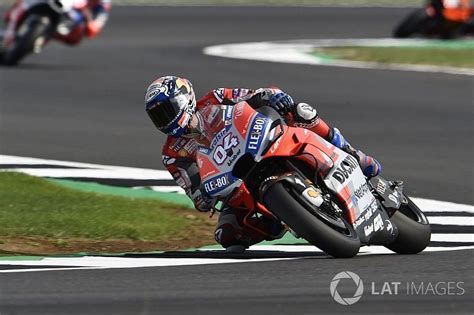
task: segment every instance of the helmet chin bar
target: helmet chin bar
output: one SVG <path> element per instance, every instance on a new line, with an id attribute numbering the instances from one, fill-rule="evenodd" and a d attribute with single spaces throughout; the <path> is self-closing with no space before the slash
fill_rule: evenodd
<path id="1" fill-rule="evenodd" d="M 189 138 L 197 136 L 202 134 L 203 130 L 203 123 L 201 114 L 199 112 L 195 112 L 191 117 L 187 127 L 188 129 L 186 132 L 183 136 L 184 137 L 189 137 Z"/>

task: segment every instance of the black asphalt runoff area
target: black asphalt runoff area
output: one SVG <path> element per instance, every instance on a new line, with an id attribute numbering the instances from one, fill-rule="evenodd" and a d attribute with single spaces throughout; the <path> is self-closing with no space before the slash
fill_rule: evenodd
<path id="1" fill-rule="evenodd" d="M 313 38 L 367 38 L 388 37 L 393 27 L 410 9 L 356 8 L 337 9 L 333 8 L 146 7 L 114 7 L 110 22 L 102 36 L 75 48 L 52 43 L 42 54 L 33 56 L 16 69 L 0 68 L 0 154 L 83 162 L 162 169 L 160 153 L 164 138 L 153 126 L 144 112 L 144 93 L 148 84 L 158 76 L 173 74 L 190 78 L 199 96 L 216 87 L 260 87 L 274 85 L 281 87 L 296 99 L 314 105 L 323 119 L 340 129 L 353 145 L 378 158 L 383 164 L 385 177 L 403 180 L 413 196 L 473 204 L 473 77 L 459 75 L 322 67 L 227 59 L 202 55 L 205 46 L 229 43 Z M 255 314 L 390 313 L 472 314 L 474 308 L 473 287 L 473 251 L 456 251 L 412 256 L 382 255 L 363 256 L 348 260 L 312 258 L 266 262 L 195 266 L 128 269 L 52 271 L 0 274 L 0 314 Z M 376 296 L 370 294 L 372 280 L 379 292 L 384 281 L 410 283 L 464 282 L 464 295 L 399 295 Z M 334 274 L 345 270 L 356 272 L 364 280 L 365 292 L 361 300 L 352 306 L 338 306 L 329 295 L 329 284 Z M 346 292 L 354 292 L 349 285 Z"/>

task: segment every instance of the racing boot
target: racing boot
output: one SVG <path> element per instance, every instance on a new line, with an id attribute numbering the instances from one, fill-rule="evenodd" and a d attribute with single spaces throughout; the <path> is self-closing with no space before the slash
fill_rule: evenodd
<path id="1" fill-rule="evenodd" d="M 271 240 L 280 238 L 285 234 L 286 230 L 279 221 L 274 220 L 263 217 L 252 217 L 246 222 L 254 227 L 251 227 L 243 223 L 243 219 L 247 215 L 247 211 L 243 211 L 238 209 L 228 208 L 224 208 L 220 214 L 214 236 L 216 241 L 226 249 L 226 252 L 235 253 L 241 253 L 251 246 L 265 240 Z M 257 232 L 255 228 L 266 233 Z"/>
<path id="2" fill-rule="evenodd" d="M 372 157 L 367 155 L 361 151 L 356 149 L 351 146 L 349 142 L 345 140 L 340 131 L 336 128 L 332 128 L 329 135 L 330 142 L 335 146 L 350 154 L 358 159 L 359 163 L 364 175 L 369 178 L 379 175 L 382 169 L 381 164 L 377 160 Z"/>

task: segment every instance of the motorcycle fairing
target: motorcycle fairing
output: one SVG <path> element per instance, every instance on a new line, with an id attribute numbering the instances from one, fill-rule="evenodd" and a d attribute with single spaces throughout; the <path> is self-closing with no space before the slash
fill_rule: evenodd
<path id="1" fill-rule="evenodd" d="M 206 130 L 206 137 L 210 144 L 206 145 L 200 142 L 197 152 L 197 162 L 200 169 L 202 183 L 206 193 L 213 197 L 226 196 L 234 189 L 242 184 L 242 180 L 233 176 L 232 170 L 239 157 L 247 153 L 251 154 L 256 161 L 260 159 L 262 150 L 272 137 L 268 135 L 270 125 L 272 121 L 263 115 L 254 111 L 247 103 L 243 102 L 235 105 L 218 105 L 213 108 L 209 107 L 200 110 L 204 123 L 203 129 Z M 249 118 L 243 120 L 238 117 L 244 116 Z"/>
<path id="2" fill-rule="evenodd" d="M 350 222 L 356 230 L 362 244 L 385 245 L 393 241 L 398 233 L 397 227 L 392 224 L 386 211 L 383 211 L 379 201 L 373 196 L 371 185 L 363 174 L 358 162 L 355 157 L 337 148 L 334 149 L 339 151 L 339 159 L 334 161 L 334 166 L 324 180 L 326 186 L 334 192 L 348 209 L 348 218 Z"/>
<path id="3" fill-rule="evenodd" d="M 374 196 L 356 158 L 334 146 L 316 134 L 305 129 L 286 127 L 286 133 L 273 144 L 267 154 L 273 156 L 289 156 L 293 155 L 309 163 L 313 163 L 328 189 L 334 193 L 347 210 L 347 218 L 357 231 L 362 244 L 378 244 L 392 238 L 397 228 L 392 226 L 386 213 L 382 211 L 380 203 Z M 295 147 L 283 146 L 279 143 L 292 143 Z M 306 156 L 312 156 L 311 160 Z"/>

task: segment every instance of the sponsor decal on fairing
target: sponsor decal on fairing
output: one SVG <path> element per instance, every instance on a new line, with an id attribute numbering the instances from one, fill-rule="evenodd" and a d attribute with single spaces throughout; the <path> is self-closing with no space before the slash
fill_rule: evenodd
<path id="1" fill-rule="evenodd" d="M 222 165 L 226 160 L 228 157 L 233 155 L 233 149 L 234 147 L 238 147 L 239 143 L 240 143 L 238 138 L 231 133 L 228 133 L 223 139 L 222 143 L 215 147 L 213 155 L 213 159 L 218 165 Z"/>
<path id="2" fill-rule="evenodd" d="M 226 188 L 234 181 L 234 178 L 230 172 L 224 174 L 220 174 L 208 180 L 204 181 L 203 185 L 204 185 L 205 192 L 211 196 L 215 196 L 218 193 Z"/>
<path id="3" fill-rule="evenodd" d="M 340 184 L 344 184 L 345 181 L 349 178 L 352 173 L 359 165 L 358 163 L 353 156 L 349 155 L 347 155 L 347 156 L 342 163 L 338 166 L 336 170 L 332 175 L 333 178 L 337 180 Z"/>
<path id="4" fill-rule="evenodd" d="M 255 155 L 260 147 L 263 137 L 264 132 L 267 124 L 267 120 L 264 115 L 258 114 L 254 119 L 249 129 L 249 133 L 247 139 L 247 145 L 246 152 L 250 152 L 251 154 Z"/>

